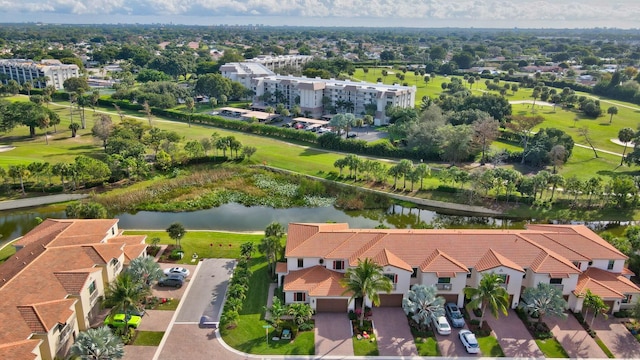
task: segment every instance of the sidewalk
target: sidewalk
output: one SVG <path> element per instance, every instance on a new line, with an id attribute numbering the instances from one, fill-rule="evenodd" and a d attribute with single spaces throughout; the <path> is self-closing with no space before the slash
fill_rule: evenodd
<path id="1" fill-rule="evenodd" d="M 5 210 L 9 210 L 21 208 L 33 207 L 57 203 L 69 201 L 77 200 L 85 198 L 89 196 L 88 194 L 56 194 L 58 195 L 40 196 L 36 197 L 12 200 L 2 201 L 0 203 L 0 211 Z"/>

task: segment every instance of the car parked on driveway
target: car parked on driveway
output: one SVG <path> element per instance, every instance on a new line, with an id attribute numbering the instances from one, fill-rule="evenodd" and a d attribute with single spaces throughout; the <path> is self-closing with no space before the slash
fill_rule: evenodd
<path id="1" fill-rule="evenodd" d="M 455 303 L 447 303 L 445 306 L 445 312 L 452 326 L 458 328 L 464 327 L 465 323 L 465 321 L 463 317 L 461 312 Z"/>
<path id="2" fill-rule="evenodd" d="M 471 331 L 464 329 L 459 331 L 459 337 L 461 341 L 467 352 L 467 353 L 476 354 L 480 352 L 479 345 L 475 336 Z"/>
<path id="3" fill-rule="evenodd" d="M 162 278 L 158 281 L 158 286 L 163 287 L 170 287 L 181 288 L 184 283 L 184 277 L 182 277 L 182 275 L 177 274 L 173 274 Z"/>
<path id="4" fill-rule="evenodd" d="M 447 317 L 441 316 L 434 318 L 433 323 L 434 327 L 435 327 L 437 332 L 441 335 L 447 335 L 451 334 L 451 327 L 448 322 L 446 318 Z"/>
<path id="5" fill-rule="evenodd" d="M 171 267 L 173 268 L 166 269 L 164 270 L 164 274 L 168 276 L 169 275 L 176 274 L 180 275 L 184 278 L 188 277 L 190 275 L 190 271 L 188 269 L 180 267 Z"/>
<path id="6" fill-rule="evenodd" d="M 357 136 L 357 134 L 355 133 L 350 133 L 345 137 L 349 139 L 350 138 L 356 138 Z"/>
<path id="7" fill-rule="evenodd" d="M 140 325 L 142 319 L 140 316 L 120 314 L 109 315 L 104 321 L 104 324 L 112 328 L 121 328 L 127 326 L 127 327 L 136 328 Z M 128 319 L 125 320 L 126 316 Z"/>

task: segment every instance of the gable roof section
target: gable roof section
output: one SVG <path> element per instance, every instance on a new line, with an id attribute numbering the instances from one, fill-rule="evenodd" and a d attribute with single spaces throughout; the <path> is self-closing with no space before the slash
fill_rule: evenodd
<path id="1" fill-rule="evenodd" d="M 381 266 L 387 266 L 387 265 L 406 270 L 413 273 L 413 268 L 408 264 L 397 256 L 387 249 L 384 249 L 377 254 L 377 255 L 372 258 L 373 262 Z M 353 266 L 355 264 L 349 264 Z"/>
<path id="2" fill-rule="evenodd" d="M 74 219 L 69 220 L 54 220 L 61 222 L 67 222 L 71 224 L 55 239 L 47 247 L 93 244 L 102 242 L 109 234 L 109 230 L 118 223 L 119 219 L 84 219 L 80 220 Z"/>
<path id="3" fill-rule="evenodd" d="M 129 264 L 131 260 L 141 256 L 146 249 L 147 249 L 147 245 L 145 244 L 137 244 L 133 245 L 125 245 L 124 249 L 125 259 L 125 265 Z"/>
<path id="4" fill-rule="evenodd" d="M 533 272 L 540 273 L 545 273 L 552 274 L 556 277 L 568 277 L 569 274 L 579 274 L 581 271 L 565 259 L 560 256 L 542 248 L 535 258 L 530 267 Z"/>
<path id="5" fill-rule="evenodd" d="M 348 224 L 343 223 L 333 224 L 311 223 L 289 223 L 287 234 L 287 241 L 285 249 L 285 256 L 295 256 L 290 254 L 293 250 L 306 241 L 315 234 L 322 230 L 325 231 L 332 231 L 348 229 Z"/>
<path id="6" fill-rule="evenodd" d="M 584 277 L 589 277 L 593 281 L 595 281 L 621 294 L 625 294 L 640 293 L 640 288 L 630 280 L 624 276 L 606 271 L 601 269 L 590 267 L 581 275 Z"/>
<path id="7" fill-rule="evenodd" d="M 123 254 L 124 244 L 95 244 L 93 245 L 83 246 L 87 252 L 94 260 L 98 260 L 103 264 L 109 263 L 113 258 L 118 258 Z M 94 253 L 92 253 L 90 249 L 92 249 Z"/>
<path id="8" fill-rule="evenodd" d="M 24 319 L 32 330 L 34 332 L 40 333 L 47 332 L 57 325 L 66 323 L 70 317 L 75 313 L 71 308 L 76 303 L 77 299 L 63 299 L 30 305 L 19 305 L 18 308 Z"/>
<path id="9" fill-rule="evenodd" d="M 294 292 L 308 292 L 309 296 L 319 297 L 336 296 L 350 296 L 351 293 L 344 294 L 345 288 L 340 284 L 340 280 L 344 278 L 344 274 L 327 269 L 322 266 L 319 265 L 291 272 L 284 278 L 283 291 Z"/>
<path id="10" fill-rule="evenodd" d="M 94 272 L 101 272 L 103 269 L 96 267 L 94 268 L 82 269 L 66 271 L 62 271 L 54 272 L 54 274 L 68 293 L 74 295 L 78 295 L 85 286 L 90 274 Z"/>
<path id="11" fill-rule="evenodd" d="M 20 239 L 15 241 L 12 245 L 16 247 L 23 247 L 35 242 L 40 242 L 46 246 L 68 227 L 72 224 L 69 222 L 63 222 L 53 219 L 45 219 L 44 221 L 26 234 Z"/>
<path id="12" fill-rule="evenodd" d="M 419 267 L 422 272 L 435 272 L 438 277 L 455 277 L 455 274 L 460 272 L 467 273 L 469 272 L 467 267 L 463 264 L 454 259 L 439 249 L 436 249 L 425 260 Z"/>
<path id="13" fill-rule="evenodd" d="M 39 346 L 42 340 L 32 339 L 25 340 L 2 344 L 0 344 L 0 360 L 33 360 L 37 359 L 36 352 L 39 354 L 39 351 L 36 350 Z"/>
<path id="14" fill-rule="evenodd" d="M 549 225 L 544 224 L 540 225 L 529 225 L 528 229 L 544 231 L 546 237 L 550 239 L 560 246 L 568 248 L 590 260 L 597 259 L 628 259 L 628 257 L 618 250 L 587 227 L 583 225 Z"/>
<path id="15" fill-rule="evenodd" d="M 523 268 L 514 262 L 503 256 L 494 250 L 490 248 L 475 265 L 475 269 L 480 272 L 496 268 L 501 266 L 509 268 L 520 272 L 524 272 Z"/>

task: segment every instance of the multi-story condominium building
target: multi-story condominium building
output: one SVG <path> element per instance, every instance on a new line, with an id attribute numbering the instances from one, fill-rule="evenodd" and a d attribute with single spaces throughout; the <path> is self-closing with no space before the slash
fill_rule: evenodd
<path id="1" fill-rule="evenodd" d="M 289 67 L 287 68 L 301 69 L 304 65 L 312 60 L 314 56 L 304 55 L 285 55 L 275 56 L 265 55 L 261 55 L 255 58 L 246 60 L 248 62 L 261 64 L 270 70 L 275 71 L 280 68 Z"/>
<path id="2" fill-rule="evenodd" d="M 98 313 L 107 287 L 133 258 L 146 255 L 145 236 L 124 236 L 118 229 L 118 220 L 59 220 L 47 219 L 23 237 L 13 243 L 18 251 L 0 266 L 0 354 L 10 354 L 9 358 L 17 360 L 51 360 L 55 358 L 65 358 L 79 331 L 88 329 Z"/>
<path id="3" fill-rule="evenodd" d="M 262 77 L 257 77 L 252 80 L 252 89 L 255 95 L 253 105 L 256 109 L 263 108 L 269 104 L 283 103 L 288 108 L 298 105 L 306 117 L 319 118 L 329 113 L 326 108 L 336 109 L 340 112 L 352 113 L 358 116 L 362 116 L 368 113 L 372 114 L 376 125 L 384 124 L 388 122 L 385 110 L 389 106 L 406 108 L 415 106 L 416 88 L 406 86 L 378 84 L 342 80 L 273 75 Z"/>
<path id="4" fill-rule="evenodd" d="M 526 230 L 462 230 L 350 229 L 348 224 L 310 224 L 294 223 L 289 225 L 285 254 L 286 262 L 277 264 L 278 284 L 283 286 L 286 303 L 305 302 L 318 312 L 345 312 L 355 307 L 354 302 L 349 303 L 340 282 L 348 268 L 356 267 L 360 259 L 369 258 L 382 267 L 385 275 L 394 283 L 390 294 L 380 293 L 380 307 L 400 307 L 407 291 L 415 284 L 436 285 L 439 295 L 463 307 L 465 287 L 477 287 L 483 274 L 496 273 L 503 278 L 512 309 L 518 306 L 523 289 L 546 283 L 559 288 L 572 311 L 581 312 L 585 293 L 589 290 L 603 299 L 613 312 L 632 307 L 640 297 L 640 288 L 629 279 L 634 274 L 624 267 L 626 256 L 585 226 L 579 225 L 529 225 Z"/>
<path id="5" fill-rule="evenodd" d="M 77 65 L 73 64 L 63 64 L 58 60 L 42 60 L 38 63 L 31 60 L 17 59 L 10 59 L 6 60 L 0 60 L 0 76 L 0 80 L 5 84 L 10 80 L 16 80 L 20 85 L 30 81 L 35 88 L 43 88 L 46 86 L 51 85 L 58 89 L 63 89 L 63 84 L 66 79 L 74 77 L 79 77 L 79 69 Z"/>
<path id="6" fill-rule="evenodd" d="M 241 63 L 228 63 L 221 66 L 220 69 L 222 75 L 230 80 L 240 82 L 245 88 L 252 89 L 252 79 L 260 77 L 275 75 L 275 73 L 264 65 L 259 63 L 247 62 L 243 62 Z"/>

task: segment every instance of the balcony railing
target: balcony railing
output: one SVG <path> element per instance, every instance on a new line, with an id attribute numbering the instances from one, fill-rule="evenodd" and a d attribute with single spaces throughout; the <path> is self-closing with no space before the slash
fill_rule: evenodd
<path id="1" fill-rule="evenodd" d="M 96 290 L 94 290 L 94 292 L 90 294 L 90 304 L 93 305 L 98 297 L 98 293 L 100 293 Z"/>
<path id="2" fill-rule="evenodd" d="M 442 284 L 438 283 L 437 285 L 436 283 L 437 290 L 451 290 L 452 288 L 452 284 L 448 284 L 444 283 Z"/>
<path id="3" fill-rule="evenodd" d="M 562 292 L 564 288 L 564 285 L 562 284 L 550 284 L 552 288 L 553 287 L 561 291 Z"/>
<path id="4" fill-rule="evenodd" d="M 71 324 L 67 324 L 61 331 L 60 333 L 59 340 L 59 344 L 65 344 L 69 338 L 70 335 L 73 331 L 73 327 Z"/>

